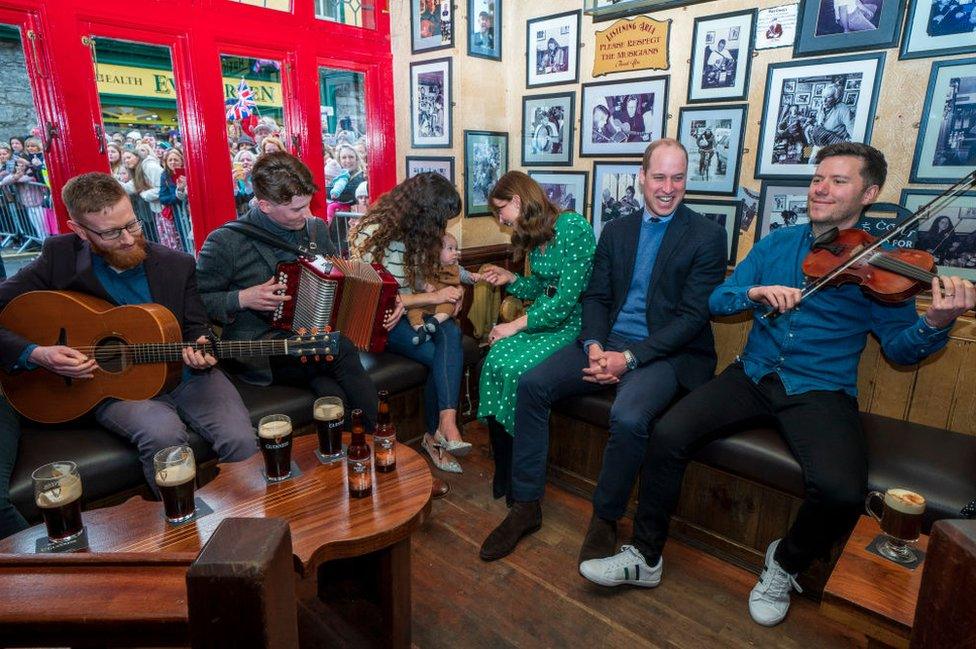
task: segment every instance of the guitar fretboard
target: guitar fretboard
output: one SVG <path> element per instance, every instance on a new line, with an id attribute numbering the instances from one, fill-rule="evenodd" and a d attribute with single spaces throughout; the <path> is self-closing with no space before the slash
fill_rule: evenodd
<path id="1" fill-rule="evenodd" d="M 289 341 L 282 339 L 277 340 L 243 341 L 220 341 L 216 343 L 216 350 L 211 343 L 153 343 L 122 345 L 109 345 L 99 348 L 95 353 L 96 359 L 110 354 L 123 356 L 127 361 L 138 364 L 164 362 L 177 362 L 182 360 L 182 350 L 187 347 L 213 354 L 218 358 L 241 357 L 256 357 L 287 354 Z"/>

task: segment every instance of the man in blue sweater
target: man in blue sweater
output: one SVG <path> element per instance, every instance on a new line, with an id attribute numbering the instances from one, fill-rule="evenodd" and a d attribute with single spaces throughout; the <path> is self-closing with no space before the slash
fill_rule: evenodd
<path id="1" fill-rule="evenodd" d="M 681 389 L 690 390 L 712 378 L 716 361 L 707 303 L 709 292 L 723 280 L 726 267 L 726 237 L 724 229 L 683 205 L 688 159 L 686 149 L 674 139 L 660 139 L 647 147 L 637 181 L 644 197 L 644 210 L 613 220 L 604 226 L 595 255 L 591 280 L 583 296 L 582 331 L 578 341 L 558 351 L 520 378 L 517 394 L 515 428 L 512 443 L 510 496 L 514 503 L 509 514 L 484 542 L 479 556 L 489 562 L 512 552 L 520 538 L 541 526 L 541 499 L 544 493 L 550 405 L 558 399 L 617 387 L 610 415 L 610 434 L 594 499 L 594 512 L 579 561 L 610 555 L 616 548 L 616 522 L 623 514 L 645 452 L 650 424 L 672 401 Z"/>

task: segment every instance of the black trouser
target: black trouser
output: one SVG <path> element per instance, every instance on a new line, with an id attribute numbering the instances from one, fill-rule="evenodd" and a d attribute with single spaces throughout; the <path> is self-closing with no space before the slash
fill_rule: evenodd
<path id="1" fill-rule="evenodd" d="M 677 505 L 685 467 L 697 450 L 713 440 L 733 434 L 748 422 L 771 417 L 803 470 L 805 498 L 793 524 L 778 548 L 775 559 L 787 572 L 796 573 L 805 570 L 816 557 L 826 555 L 834 543 L 851 531 L 861 511 L 867 483 L 866 449 L 855 399 L 843 392 L 815 391 L 788 396 L 777 374 L 769 374 L 756 384 L 745 373 L 740 364 L 732 364 L 720 375 L 684 398 L 660 419 L 651 435 L 642 472 L 638 509 L 635 518 L 635 545 L 651 565 L 656 565 L 667 537 L 669 521 Z"/>

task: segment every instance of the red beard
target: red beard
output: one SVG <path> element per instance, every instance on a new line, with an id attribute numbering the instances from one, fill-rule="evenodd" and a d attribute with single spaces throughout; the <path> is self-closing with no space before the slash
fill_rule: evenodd
<path id="1" fill-rule="evenodd" d="M 124 249 L 109 249 L 103 248 L 101 244 L 95 241 L 94 237 L 88 240 L 93 251 L 104 259 L 108 265 L 120 270 L 127 270 L 136 267 L 144 261 L 147 255 L 146 242 L 142 233 L 132 236 L 135 240 L 133 245 Z"/>

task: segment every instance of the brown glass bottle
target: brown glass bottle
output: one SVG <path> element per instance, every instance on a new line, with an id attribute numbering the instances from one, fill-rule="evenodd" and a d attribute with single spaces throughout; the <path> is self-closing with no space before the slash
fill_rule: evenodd
<path id="1" fill-rule="evenodd" d="M 375 469 L 379 472 L 393 472 L 396 467 L 396 428 L 392 421 L 389 403 L 389 392 L 381 389 L 378 393 L 378 411 L 374 436 Z"/>
<path id="2" fill-rule="evenodd" d="M 372 470 L 371 451 L 366 442 L 364 420 L 362 409 L 356 409 L 351 412 L 351 440 L 346 452 L 347 456 L 347 478 L 350 497 L 359 498 L 370 496 L 372 492 Z"/>

